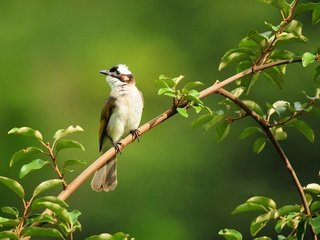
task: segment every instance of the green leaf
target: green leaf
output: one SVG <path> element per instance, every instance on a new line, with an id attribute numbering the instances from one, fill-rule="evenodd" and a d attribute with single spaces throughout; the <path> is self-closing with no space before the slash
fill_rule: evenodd
<path id="1" fill-rule="evenodd" d="M 314 25 L 319 23 L 320 21 L 320 5 L 318 2 L 318 7 L 313 10 L 312 19 L 312 24 Z"/>
<path id="2" fill-rule="evenodd" d="M 216 134 L 218 141 L 222 141 L 229 133 L 231 124 L 226 121 L 221 122 L 218 126 L 217 124 L 216 130 Z"/>
<path id="3" fill-rule="evenodd" d="M 34 204 L 31 205 L 33 210 L 44 209 L 48 209 L 52 211 L 54 213 L 61 219 L 65 222 L 68 223 L 70 222 L 70 217 L 68 212 L 66 209 L 66 208 L 60 206 L 59 204 L 51 202 L 45 202 L 39 201 Z"/>
<path id="4" fill-rule="evenodd" d="M 309 11 L 313 10 L 317 8 L 320 8 L 320 3 L 316 3 L 311 2 L 307 3 L 301 3 L 297 5 L 295 12 L 297 15 L 307 11 Z"/>
<path id="5" fill-rule="evenodd" d="M 72 225 L 76 224 L 76 223 L 78 220 L 78 218 L 81 214 L 82 213 L 78 210 L 73 210 L 73 211 L 68 213 L 69 215 L 70 222 Z"/>
<path id="6" fill-rule="evenodd" d="M 267 80 L 279 87 L 281 89 L 283 88 L 284 82 L 284 74 L 280 71 L 279 67 L 274 67 L 263 70 L 263 73 Z"/>
<path id="7" fill-rule="evenodd" d="M 227 240 L 242 240 L 242 236 L 241 233 L 234 229 L 222 229 L 224 230 L 220 230 L 218 234 L 222 236 Z"/>
<path id="8" fill-rule="evenodd" d="M 292 33 L 282 32 L 284 33 L 281 33 L 275 43 L 276 46 L 278 46 L 282 44 L 299 43 L 305 43 L 309 40 L 304 36 L 302 35 L 298 36 Z"/>
<path id="9" fill-rule="evenodd" d="M 302 56 L 302 63 L 303 67 L 307 67 L 308 65 L 313 63 L 316 59 L 316 55 L 313 54 L 309 52 L 305 52 Z"/>
<path id="10" fill-rule="evenodd" d="M 0 217 L 0 227 L 4 226 L 5 227 L 9 227 L 13 228 L 19 225 L 20 221 L 19 223 L 19 219 L 12 219 Z"/>
<path id="11" fill-rule="evenodd" d="M 163 82 L 162 85 L 168 87 L 172 88 L 175 87 L 176 84 L 174 80 L 170 78 L 163 75 L 160 75 L 159 78 L 159 80 L 157 80 Z"/>
<path id="12" fill-rule="evenodd" d="M 84 132 L 84 130 L 79 126 L 78 125 L 74 127 L 74 126 L 70 125 L 72 126 L 69 126 L 69 127 L 65 129 L 61 129 L 57 131 L 54 135 L 54 138 L 55 142 L 56 142 L 62 138 L 63 138 L 69 135 L 70 134 L 78 132 Z"/>
<path id="13" fill-rule="evenodd" d="M 23 127 L 19 128 L 14 128 L 9 131 L 8 134 L 15 134 L 23 136 L 35 138 L 36 140 L 41 141 L 43 140 L 42 133 L 41 135 L 40 131 L 32 129 L 33 128 L 26 127 Z"/>
<path id="14" fill-rule="evenodd" d="M 202 115 L 196 119 L 194 120 L 193 121 L 191 125 L 192 129 L 193 128 L 200 126 L 201 126 L 207 123 L 213 119 L 213 115 L 209 114 L 206 114 Z"/>
<path id="15" fill-rule="evenodd" d="M 168 94 L 172 94 L 173 97 L 176 97 L 176 93 L 174 89 L 170 88 L 160 88 L 158 91 L 158 95 L 162 95 L 170 93 Z"/>
<path id="16" fill-rule="evenodd" d="M 276 218 L 288 215 L 289 213 L 296 212 L 300 212 L 301 206 L 297 205 L 286 205 L 282 207 L 277 210 L 275 214 L 275 218 Z"/>
<path id="17" fill-rule="evenodd" d="M 88 163 L 84 160 L 69 160 L 65 161 L 63 165 L 63 169 L 70 167 L 70 166 L 83 165 L 87 164 Z"/>
<path id="18" fill-rule="evenodd" d="M 12 215 L 16 218 L 20 217 L 19 216 L 19 210 L 17 208 L 8 206 L 3 206 L 5 207 L 1 207 L 1 211 L 4 213 L 6 213 Z"/>
<path id="19" fill-rule="evenodd" d="M 260 153 L 264 148 L 266 143 L 266 139 L 263 137 L 261 138 L 259 138 L 254 142 L 253 147 L 253 151 L 257 153 Z"/>
<path id="20" fill-rule="evenodd" d="M 273 129 L 275 128 L 272 128 L 274 136 L 275 136 L 276 140 L 283 140 L 287 139 L 287 134 L 283 129 L 282 127 L 276 127 L 278 128 Z"/>
<path id="21" fill-rule="evenodd" d="M 25 227 L 21 232 L 23 236 L 32 236 L 47 237 L 51 237 L 61 239 L 65 239 L 60 232 L 56 229 L 52 228 L 34 227 Z"/>
<path id="22" fill-rule="evenodd" d="M 309 184 L 303 189 L 308 191 L 311 192 L 312 192 L 316 194 L 320 194 L 320 185 L 316 183 L 311 183 Z"/>
<path id="23" fill-rule="evenodd" d="M 61 139 L 61 140 L 57 142 L 56 147 L 56 151 L 58 152 L 63 149 L 70 148 L 79 148 L 83 151 L 85 151 L 85 150 L 83 146 L 83 145 L 76 141 L 72 140 Z"/>
<path id="24" fill-rule="evenodd" d="M 194 88 L 195 87 L 203 86 L 204 85 L 203 83 L 199 81 L 194 81 L 196 82 L 189 82 L 184 85 L 183 89 L 188 90 L 190 90 Z"/>
<path id="25" fill-rule="evenodd" d="M 188 118 L 188 113 L 186 108 L 179 108 L 179 107 L 176 109 L 178 113 L 182 116 L 186 118 Z"/>
<path id="26" fill-rule="evenodd" d="M 284 0 L 259 0 L 265 3 L 269 4 L 275 7 L 280 10 L 284 11 L 287 15 L 288 14 L 290 7 L 290 5 Z"/>
<path id="27" fill-rule="evenodd" d="M 266 209 L 271 210 L 275 210 L 276 208 L 276 204 L 274 200 L 270 198 L 263 196 L 256 196 L 249 198 L 246 202 L 250 203 L 254 203 L 259 204 L 265 207 Z"/>
<path id="28" fill-rule="evenodd" d="M 135 240 L 132 238 L 128 236 L 130 235 L 120 232 L 118 232 L 113 235 L 106 233 L 104 233 L 99 235 L 95 235 L 87 238 L 84 240 Z"/>
<path id="29" fill-rule="evenodd" d="M 260 35 L 257 31 L 253 31 L 249 33 L 248 33 L 247 37 L 244 38 L 240 41 L 239 46 L 241 48 L 250 48 L 250 49 L 258 47 L 260 53 L 265 49 L 268 44 L 268 40 L 267 37 L 261 34 Z"/>
<path id="30" fill-rule="evenodd" d="M 222 121 L 224 121 L 224 116 L 223 111 L 216 111 L 218 112 L 214 112 L 213 118 L 208 122 L 204 125 L 204 131 L 208 131 L 208 130 L 216 125 Z"/>
<path id="31" fill-rule="evenodd" d="M 11 231 L 1 231 L 0 234 L 0 239 L 3 239 L 8 240 L 6 239 L 15 240 L 19 240 L 19 237 Z"/>
<path id="32" fill-rule="evenodd" d="M 11 167 L 18 162 L 22 160 L 28 159 L 33 156 L 44 152 L 40 149 L 35 147 L 29 147 L 25 149 L 23 149 L 21 150 L 13 154 L 13 155 L 10 160 L 10 167 Z"/>
<path id="33" fill-rule="evenodd" d="M 320 208 L 320 201 L 315 201 L 311 204 L 310 209 L 312 213 L 314 213 L 319 212 Z"/>
<path id="34" fill-rule="evenodd" d="M 59 179 L 53 179 L 42 182 L 38 185 L 35 189 L 32 196 L 34 197 L 50 189 L 60 185 L 60 186 L 66 181 Z"/>
<path id="35" fill-rule="evenodd" d="M 28 221 L 28 223 L 33 224 L 33 223 L 37 224 L 42 223 L 48 223 L 53 224 L 57 222 L 56 218 L 55 218 L 52 216 L 48 214 L 41 214 L 39 215 L 35 215 L 31 216 L 27 219 Z"/>
<path id="36" fill-rule="evenodd" d="M 24 189 L 23 188 L 20 184 L 20 183 L 12 179 L 2 176 L 0 176 L 0 182 L 7 186 L 9 188 L 14 192 L 22 199 L 24 199 L 25 193 Z"/>
<path id="37" fill-rule="evenodd" d="M 248 48 L 238 48 L 236 49 L 232 49 L 226 52 L 224 56 L 222 57 L 221 62 L 219 66 L 219 71 L 232 64 L 239 63 L 243 61 L 251 61 L 253 64 L 253 61 L 255 53 L 251 50 Z"/>
<path id="38" fill-rule="evenodd" d="M 309 219 L 309 223 L 312 227 L 314 231 L 317 235 L 320 233 L 320 216 L 316 216 L 318 217 L 311 218 Z"/>
<path id="39" fill-rule="evenodd" d="M 262 116 L 264 115 L 262 108 L 255 102 L 251 100 L 243 100 L 243 104 L 244 103 L 252 110 L 259 115 Z"/>
<path id="40" fill-rule="evenodd" d="M 258 132 L 262 133 L 262 130 L 258 127 L 254 127 L 250 126 L 252 127 L 248 127 L 244 129 L 241 133 L 239 137 L 239 139 L 244 139 L 253 134 Z"/>
<path id="41" fill-rule="evenodd" d="M 286 101 L 280 100 L 277 101 L 272 104 L 272 106 L 276 113 L 280 115 L 286 111 L 290 106 L 290 103 Z"/>
<path id="42" fill-rule="evenodd" d="M 304 238 L 304 237 L 306 230 L 308 220 L 307 222 L 306 219 L 301 219 L 299 223 L 298 222 L 297 233 L 297 239 L 300 240 L 300 239 L 303 240 Z"/>
<path id="43" fill-rule="evenodd" d="M 320 75 L 320 66 L 317 66 L 314 71 L 313 79 L 316 84 L 317 82 L 317 86 L 319 86 L 320 85 L 319 81 L 320 83 L 320 77 L 319 79 Z"/>
<path id="44" fill-rule="evenodd" d="M 260 222 L 252 221 L 250 225 L 250 232 L 252 236 L 256 236 L 256 234 L 260 231 L 266 226 L 267 222 L 268 221 L 262 222 Z"/>
<path id="45" fill-rule="evenodd" d="M 23 165 L 19 173 L 19 178 L 21 179 L 31 172 L 37 170 L 38 170 L 45 166 L 50 164 L 50 162 L 49 161 L 45 161 L 40 159 L 36 159 L 31 162 L 27 164 Z"/>
<path id="46" fill-rule="evenodd" d="M 273 240 L 271 238 L 266 236 L 261 236 L 263 237 L 254 238 L 254 240 Z"/>
<path id="47" fill-rule="evenodd" d="M 278 49 L 274 50 L 269 54 L 269 59 L 271 59 L 275 61 L 282 60 L 293 60 L 295 56 L 296 55 L 292 52 L 287 50 L 276 50 Z"/>
<path id="48" fill-rule="evenodd" d="M 293 126 L 305 136 L 310 142 L 314 142 L 314 133 L 313 131 L 307 123 L 301 120 L 294 118 L 296 119 L 292 119 L 289 123 L 289 125 Z"/>
<path id="49" fill-rule="evenodd" d="M 244 212 L 257 211 L 267 211 L 267 209 L 262 205 L 257 203 L 247 202 L 245 203 L 244 203 L 236 207 L 232 212 L 232 214 L 236 214 Z"/>
<path id="50" fill-rule="evenodd" d="M 241 86 L 246 90 L 246 94 L 248 94 L 251 88 L 259 78 L 260 76 L 260 72 L 258 72 L 256 73 L 250 74 L 241 78 L 242 79 L 237 80 L 237 82 L 236 83 Z M 240 63 L 239 63 L 237 67 L 237 71 L 238 73 L 243 71 L 252 67 L 252 62 L 244 61 Z"/>
<path id="51" fill-rule="evenodd" d="M 42 202 L 49 202 L 57 204 L 64 208 L 68 208 L 69 207 L 67 203 L 64 201 L 55 196 L 46 196 L 44 197 L 35 199 L 32 203 L 32 205 L 36 205 Z"/>

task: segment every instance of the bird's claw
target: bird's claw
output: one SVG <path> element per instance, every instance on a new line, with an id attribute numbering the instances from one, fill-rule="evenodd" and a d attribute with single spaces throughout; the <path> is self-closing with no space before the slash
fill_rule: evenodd
<path id="1" fill-rule="evenodd" d="M 124 147 L 124 145 L 120 142 L 112 142 L 113 145 L 116 151 L 116 153 L 122 154 L 121 153 L 121 149 L 119 149 Z"/>
<path id="2" fill-rule="evenodd" d="M 137 129 L 133 129 L 135 130 L 131 130 L 130 132 L 134 140 L 137 139 L 139 143 L 140 139 L 139 136 L 140 138 L 140 131 Z"/>

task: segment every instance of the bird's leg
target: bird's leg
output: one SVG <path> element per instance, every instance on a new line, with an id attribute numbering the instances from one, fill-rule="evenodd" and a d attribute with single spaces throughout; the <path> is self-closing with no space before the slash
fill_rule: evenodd
<path id="1" fill-rule="evenodd" d="M 137 129 L 133 129 L 135 130 L 131 130 L 130 132 L 134 140 L 137 139 L 139 143 L 140 139 L 139 136 L 140 138 L 140 131 Z"/>

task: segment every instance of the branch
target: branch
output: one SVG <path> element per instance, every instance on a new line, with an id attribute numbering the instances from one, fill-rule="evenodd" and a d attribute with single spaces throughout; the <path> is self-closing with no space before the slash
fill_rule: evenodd
<path id="1" fill-rule="evenodd" d="M 65 200 L 75 191 L 80 187 L 85 180 L 89 178 L 92 174 L 106 163 L 110 159 L 117 153 L 113 147 L 106 152 L 102 155 L 89 166 L 68 185 L 67 188 L 58 195 L 58 198 Z M 275 62 L 268 63 L 258 66 L 254 66 L 220 82 L 216 83 L 200 92 L 200 98 L 204 98 L 216 92 L 221 88 L 243 77 L 256 72 L 269 68 L 276 66 L 297 62 L 301 62 L 301 58 L 293 60 L 283 60 Z M 177 113 L 173 108 L 167 110 L 160 115 L 151 120 L 143 125 L 138 129 L 141 135 L 142 135 L 163 122 L 173 116 Z M 121 140 L 122 146 L 120 146 L 120 151 L 135 140 L 134 139 L 131 134 Z M 185 107 L 186 105 L 189 103 L 185 103 Z"/>

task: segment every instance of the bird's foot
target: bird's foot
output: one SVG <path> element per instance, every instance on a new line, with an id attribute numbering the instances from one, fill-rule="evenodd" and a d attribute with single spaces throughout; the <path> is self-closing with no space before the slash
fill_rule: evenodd
<path id="1" fill-rule="evenodd" d="M 137 129 L 133 129 L 135 130 L 131 130 L 130 132 L 134 140 L 137 139 L 139 143 L 140 139 L 139 136 L 140 138 L 140 131 Z"/>
<path id="2" fill-rule="evenodd" d="M 124 145 L 120 142 L 113 142 L 112 140 L 112 143 L 116 151 L 116 153 L 122 154 L 121 153 L 121 149 L 119 149 L 124 147 Z"/>

